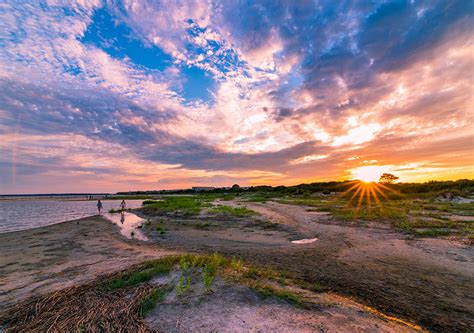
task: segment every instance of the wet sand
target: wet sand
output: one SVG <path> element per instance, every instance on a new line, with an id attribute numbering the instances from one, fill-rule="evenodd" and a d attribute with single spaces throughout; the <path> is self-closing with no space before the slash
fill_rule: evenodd
<path id="1" fill-rule="evenodd" d="M 127 239 L 120 234 L 118 227 L 101 216 L 90 217 L 29 230 L 0 234 L 0 310 L 20 301 L 71 286 L 93 281 L 97 276 L 125 269 L 132 265 L 148 259 L 157 258 L 172 252 L 144 243 Z"/>

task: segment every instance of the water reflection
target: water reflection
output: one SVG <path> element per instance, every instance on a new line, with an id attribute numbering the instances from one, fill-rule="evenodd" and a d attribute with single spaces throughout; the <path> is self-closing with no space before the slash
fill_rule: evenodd
<path id="1" fill-rule="evenodd" d="M 142 232 L 138 227 L 145 221 L 138 216 L 132 213 L 123 211 L 118 214 L 112 214 L 108 213 L 103 215 L 117 225 L 120 229 L 121 234 L 130 239 L 135 239 L 145 241 L 149 240 Z"/>
<path id="2" fill-rule="evenodd" d="M 309 244 L 314 242 L 317 241 L 317 238 L 313 238 L 311 239 L 303 239 L 291 241 L 291 243 L 296 244 Z"/>

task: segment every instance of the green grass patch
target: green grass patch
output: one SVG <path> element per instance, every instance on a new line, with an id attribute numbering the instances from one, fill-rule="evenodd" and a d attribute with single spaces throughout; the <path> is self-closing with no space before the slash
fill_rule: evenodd
<path id="1" fill-rule="evenodd" d="M 435 228 L 428 228 L 430 229 L 415 230 L 414 232 L 416 236 L 435 237 L 439 236 L 443 236 L 450 235 L 452 231 L 443 229 Z"/>
<path id="2" fill-rule="evenodd" d="M 144 200 L 142 203 L 142 205 L 147 205 L 159 203 L 162 200 Z"/>
<path id="3" fill-rule="evenodd" d="M 156 225 L 156 229 L 157 231 L 160 235 L 164 235 L 166 232 L 166 230 L 164 226 L 163 221 L 161 221 Z"/>
<path id="4" fill-rule="evenodd" d="M 157 303 L 159 303 L 163 302 L 166 296 L 167 292 L 165 289 L 159 288 L 154 288 L 149 295 L 144 298 L 140 303 L 139 308 L 139 314 L 142 318 L 143 317 L 153 309 Z"/>
<path id="5" fill-rule="evenodd" d="M 111 279 L 103 283 L 99 288 L 108 291 L 135 285 L 151 280 L 155 276 L 159 274 L 169 273 L 174 265 L 176 260 L 171 260 L 174 258 L 169 256 L 169 259 L 148 262 L 142 267 L 140 269 L 122 273 L 120 276 Z"/>
<path id="6" fill-rule="evenodd" d="M 145 205 L 144 209 L 145 213 L 180 213 L 188 215 L 196 215 L 201 212 L 202 208 L 206 206 L 205 202 L 197 197 L 193 196 L 168 196 L 163 198 L 161 201 Z"/>
<path id="7" fill-rule="evenodd" d="M 225 205 L 218 205 L 220 206 L 213 207 L 208 211 L 212 214 L 222 214 L 234 216 L 239 217 L 248 216 L 256 214 L 254 211 L 249 209 L 245 207 L 233 207 Z"/>
<path id="8" fill-rule="evenodd" d="M 213 225 L 211 223 L 205 222 L 204 223 L 200 223 L 195 225 L 194 224 L 195 228 L 199 229 L 206 230 L 210 229 Z"/>
<path id="9" fill-rule="evenodd" d="M 290 291 L 276 288 L 269 285 L 263 284 L 256 284 L 251 288 L 258 292 L 261 296 L 266 297 L 275 297 L 286 301 L 293 304 L 300 305 L 304 304 L 303 300 L 296 294 Z"/>
<path id="10" fill-rule="evenodd" d="M 283 272 L 278 272 L 272 269 L 250 265 L 245 265 L 242 260 L 234 257 L 230 259 L 215 253 L 211 255 L 203 255 L 187 254 L 164 257 L 156 260 L 148 261 L 131 269 L 100 283 L 97 289 L 107 292 L 136 285 L 150 281 L 155 275 L 168 273 L 175 268 L 183 272 L 175 286 L 170 285 L 164 288 L 154 288 L 141 302 L 139 308 L 139 315 L 144 316 L 158 303 L 164 300 L 167 293 L 175 288 L 177 297 L 182 297 L 191 290 L 193 280 L 197 275 L 202 274 L 202 283 L 206 292 L 211 292 L 213 283 L 218 275 L 228 281 L 245 285 L 264 297 L 275 297 L 294 304 L 305 306 L 305 302 L 295 293 L 287 290 L 287 286 L 292 285 L 309 290 L 319 292 L 323 289 L 319 284 L 291 278 Z"/>
<path id="11" fill-rule="evenodd" d="M 242 199 L 244 199 L 244 201 L 253 202 L 257 202 L 264 203 L 273 199 L 276 196 L 273 194 L 257 194 L 255 195 L 246 196 Z"/>

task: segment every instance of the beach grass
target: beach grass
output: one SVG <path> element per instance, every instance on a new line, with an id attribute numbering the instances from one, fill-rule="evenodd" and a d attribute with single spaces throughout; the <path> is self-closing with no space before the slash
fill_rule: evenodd
<path id="1" fill-rule="evenodd" d="M 215 280 L 218 276 L 228 282 L 241 284 L 253 290 L 262 297 L 273 297 L 303 307 L 309 303 L 287 287 L 287 285 L 302 286 L 308 285 L 306 281 L 292 280 L 283 273 L 268 268 L 245 264 L 242 260 L 234 257 L 230 259 L 215 253 L 206 255 L 187 254 L 168 256 L 142 263 L 122 272 L 116 273 L 85 285 L 72 287 L 26 301 L 0 315 L 0 325 L 10 331 L 38 331 L 57 330 L 74 332 L 97 331 L 119 331 L 125 327 L 129 330 L 140 332 L 151 332 L 142 319 L 158 304 L 166 300 L 167 295 L 174 290 L 179 300 L 191 292 L 198 276 L 202 276 L 201 282 L 206 293 L 211 294 Z M 167 284 L 156 286 L 149 282 L 157 275 L 170 273 L 175 270 L 180 278 L 176 283 L 171 280 Z M 284 286 L 278 281 L 285 281 Z"/>
<path id="2" fill-rule="evenodd" d="M 399 193 L 394 200 L 387 197 L 379 197 L 378 201 L 365 197 L 352 200 L 345 195 L 333 195 L 326 198 L 303 196 L 292 196 L 281 199 L 275 199 L 278 203 L 305 206 L 314 211 L 328 212 L 337 220 L 363 224 L 369 222 L 375 222 L 389 225 L 404 232 L 421 237 L 436 237 L 450 235 L 457 235 L 469 238 L 474 232 L 474 203 L 463 203 L 439 201 L 438 191 L 436 195 L 419 197 L 415 194 L 404 195 Z"/>
<path id="3" fill-rule="evenodd" d="M 233 216 L 238 217 L 248 216 L 256 214 L 256 212 L 245 207 L 235 207 L 224 205 L 219 205 L 209 209 L 209 213 L 214 214 L 221 214 Z"/>
<path id="4" fill-rule="evenodd" d="M 152 203 L 147 204 L 144 208 L 146 213 L 180 213 L 188 215 L 196 215 L 200 213 L 202 209 L 206 206 L 206 202 L 200 198 L 192 196 L 169 196 L 163 197 L 160 201 Z"/>

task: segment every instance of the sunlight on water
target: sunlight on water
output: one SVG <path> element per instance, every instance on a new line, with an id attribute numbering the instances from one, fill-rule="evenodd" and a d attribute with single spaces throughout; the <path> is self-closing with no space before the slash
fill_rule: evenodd
<path id="1" fill-rule="evenodd" d="M 96 200 L 79 200 L 41 199 L 29 199 L 27 200 L 0 200 L 0 233 L 30 229 L 54 224 L 70 220 L 78 219 L 97 214 Z M 119 209 L 121 200 L 103 200 L 103 213 L 107 213 L 109 209 Z M 141 206 L 143 200 L 126 200 L 127 208 L 137 208 Z"/>
<path id="2" fill-rule="evenodd" d="M 296 244 L 309 244 L 314 242 L 318 240 L 317 238 L 313 238 L 311 239 L 303 239 L 291 241 L 291 243 Z"/>
<path id="3" fill-rule="evenodd" d="M 119 226 L 121 234 L 130 239 L 135 239 L 145 241 L 149 240 L 138 228 L 145 220 L 136 215 L 132 213 L 126 212 L 110 214 L 108 213 L 103 215 L 110 220 L 118 226 Z"/>

